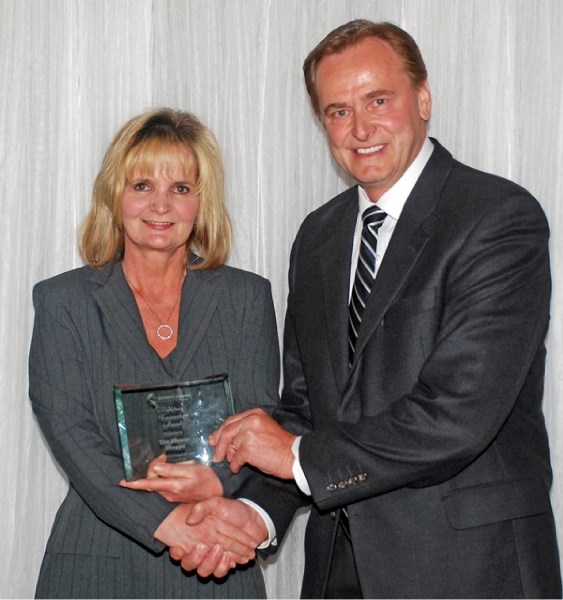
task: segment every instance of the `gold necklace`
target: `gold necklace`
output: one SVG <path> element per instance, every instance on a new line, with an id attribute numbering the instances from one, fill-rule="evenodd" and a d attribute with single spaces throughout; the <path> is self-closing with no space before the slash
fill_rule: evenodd
<path id="1" fill-rule="evenodd" d="M 166 341 L 171 339 L 175 333 L 173 328 L 168 323 L 180 299 L 184 280 L 187 273 L 184 271 L 182 282 L 178 295 L 170 312 L 166 320 L 163 321 L 156 313 L 145 297 L 141 292 L 128 278 L 123 269 L 124 277 L 132 289 L 140 296 L 151 312 L 160 323 L 156 330 L 156 334 L 161 340 Z"/>

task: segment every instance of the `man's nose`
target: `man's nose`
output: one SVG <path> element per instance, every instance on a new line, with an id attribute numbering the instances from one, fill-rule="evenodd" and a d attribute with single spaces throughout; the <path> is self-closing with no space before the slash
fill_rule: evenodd
<path id="1" fill-rule="evenodd" d="M 376 124 L 372 115 L 366 112 L 354 113 L 352 128 L 352 133 L 356 139 L 363 141 L 367 140 L 376 128 Z"/>

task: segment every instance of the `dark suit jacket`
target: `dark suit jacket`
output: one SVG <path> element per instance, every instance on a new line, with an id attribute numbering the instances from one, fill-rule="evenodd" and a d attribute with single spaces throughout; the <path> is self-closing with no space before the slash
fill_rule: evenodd
<path id="1" fill-rule="evenodd" d="M 112 389 L 115 383 L 151 383 L 195 379 L 218 373 L 229 373 L 237 411 L 259 406 L 271 410 L 278 400 L 279 354 L 276 324 L 269 283 L 259 276 L 226 266 L 212 271 L 189 271 L 182 291 L 178 345 L 170 356 L 162 360 L 149 346 L 133 295 L 124 279 L 120 264 L 97 270 L 79 268 L 38 284 L 34 289 L 35 323 L 30 354 L 30 398 L 41 429 L 54 455 L 68 477 L 70 490 L 58 513 L 48 543 L 37 592 L 39 596 L 88 597 L 202 597 L 208 595 L 258 597 L 266 595 L 259 565 L 230 576 L 215 592 L 206 589 L 216 584 L 200 582 L 196 576 L 183 574 L 153 536 L 155 529 L 174 507 L 157 494 L 124 490 L 117 485 L 123 474 Z M 226 495 L 244 495 L 244 483 L 258 476 L 249 469 L 238 478 L 225 469 L 221 472 Z"/>
<path id="2" fill-rule="evenodd" d="M 540 206 L 525 190 L 510 182 L 463 166 L 434 140 L 435 150 L 405 205 L 384 258 L 364 314 L 353 365 L 348 365 L 348 295 L 353 234 L 357 213 L 357 188 L 347 190 L 307 217 L 298 234 L 292 251 L 285 336 L 283 406 L 277 415 L 295 431 L 305 432 L 300 445 L 300 461 L 312 491 L 314 505 L 307 529 L 303 597 L 322 597 L 330 564 L 339 508 L 347 506 L 353 546 L 363 593 L 365 598 L 555 597 L 560 595 L 559 563 L 549 492 L 552 478 L 547 437 L 541 408 L 545 357 L 544 341 L 549 319 L 550 286 L 548 226 Z"/>

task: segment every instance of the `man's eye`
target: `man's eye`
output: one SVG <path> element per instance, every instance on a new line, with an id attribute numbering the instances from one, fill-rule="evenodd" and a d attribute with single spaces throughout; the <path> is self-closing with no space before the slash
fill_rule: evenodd
<path id="1" fill-rule="evenodd" d="M 348 113 L 347 109 L 338 109 L 340 110 L 335 110 L 332 114 L 333 118 L 343 118 L 347 116 L 349 114 Z"/>

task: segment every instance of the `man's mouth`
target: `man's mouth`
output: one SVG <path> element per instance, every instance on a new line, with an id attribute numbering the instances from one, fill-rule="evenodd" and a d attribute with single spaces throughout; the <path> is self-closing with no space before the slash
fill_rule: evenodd
<path id="1" fill-rule="evenodd" d="M 367 148 L 359 148 L 355 151 L 359 154 L 364 155 L 368 155 L 376 153 L 380 151 L 384 146 L 383 144 L 379 145 L 378 145 Z"/>

